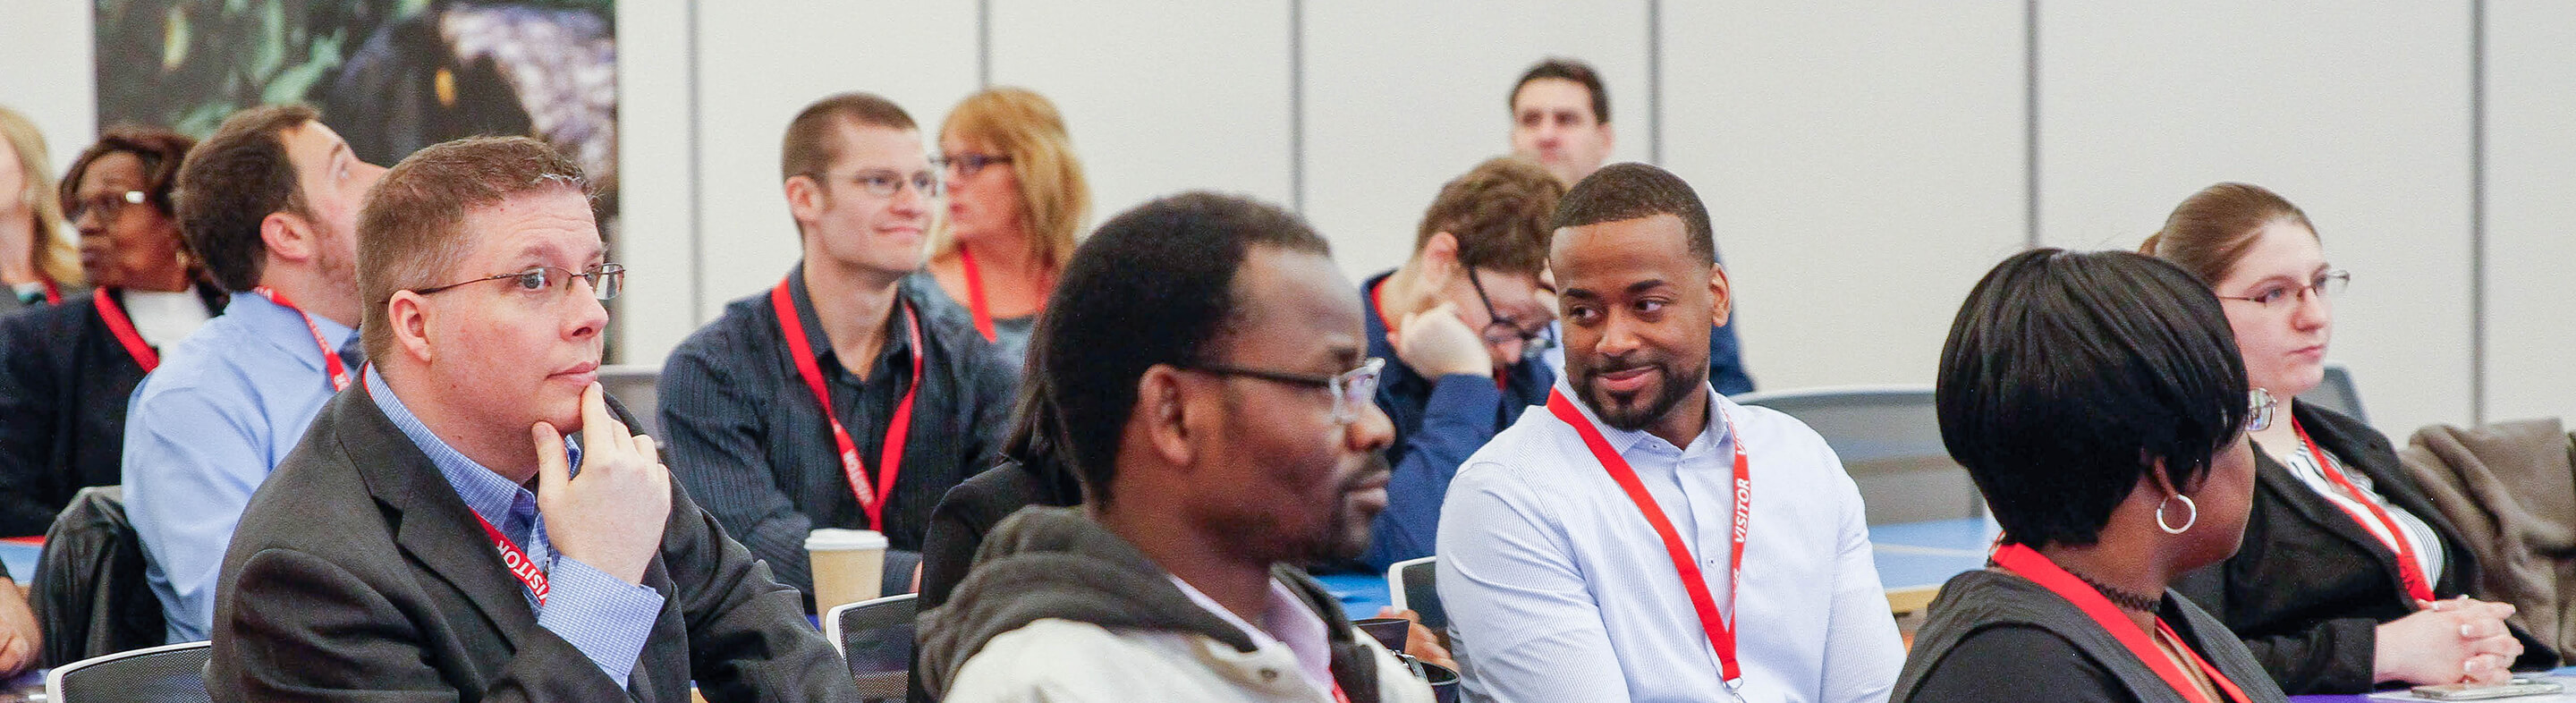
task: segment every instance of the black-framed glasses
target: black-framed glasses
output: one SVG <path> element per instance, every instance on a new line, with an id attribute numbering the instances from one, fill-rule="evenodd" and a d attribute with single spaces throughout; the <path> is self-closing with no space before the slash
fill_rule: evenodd
<path id="1" fill-rule="evenodd" d="M 1477 271 L 1472 267 L 1467 267 L 1467 274 L 1471 285 L 1488 314 L 1491 321 L 1481 330 L 1480 335 L 1489 346 L 1500 346 L 1517 340 L 1523 344 L 1522 353 L 1524 357 L 1539 355 L 1553 344 L 1553 340 L 1546 336 L 1544 323 L 1535 331 L 1523 326 L 1520 321 L 1496 308 L 1481 283 Z"/>
<path id="2" fill-rule="evenodd" d="M 2220 295 L 2220 299 L 2252 302 L 2265 309 L 2277 309 L 2297 304 L 2308 294 L 2320 299 L 2328 299 L 2339 296 L 2348 287 L 2351 275 L 2348 271 L 2337 269 L 2320 272 L 2305 286 L 2283 286 L 2269 284 L 2246 296 L 2234 296 Z"/>
<path id="3" fill-rule="evenodd" d="M 1332 417 L 1337 423 L 1350 424 L 1359 418 L 1361 408 L 1373 402 L 1385 362 L 1381 357 L 1366 360 L 1352 370 L 1330 376 L 1249 368 L 1213 363 L 1195 363 L 1179 365 L 1181 369 L 1226 376 L 1238 376 L 1289 384 L 1328 389 L 1334 400 Z"/>
<path id="4" fill-rule="evenodd" d="M 2278 406 L 2278 400 L 2266 388 L 2256 387 L 2249 391 L 2249 413 L 2245 429 L 2249 432 L 2258 432 L 2268 429 L 2274 422 Z"/>
<path id="5" fill-rule="evenodd" d="M 130 207 L 143 204 L 148 200 L 148 194 L 140 190 L 129 190 L 121 192 L 104 193 L 75 201 L 71 210 L 65 214 L 67 222 L 78 222 L 85 216 L 95 213 L 104 219 L 112 219 Z"/>
<path id="6" fill-rule="evenodd" d="M 958 178 L 972 178 L 988 166 L 1013 163 L 1013 159 L 1006 155 L 997 155 L 967 152 L 969 153 L 943 154 L 933 164 L 942 168 L 952 170 Z"/>
<path id="7" fill-rule="evenodd" d="M 575 272 L 565 268 L 552 266 L 536 266 L 517 272 L 500 274 L 439 286 L 408 290 L 424 296 L 476 283 L 505 280 L 510 281 L 516 290 L 529 293 L 544 293 L 556 290 L 569 290 L 569 282 L 577 277 L 588 282 L 596 299 L 604 301 L 615 298 L 622 290 L 622 282 L 625 269 L 622 265 L 610 263 L 596 265 L 585 271 Z"/>
<path id="8" fill-rule="evenodd" d="M 943 195 L 942 180 L 935 170 L 920 170 L 908 176 L 893 169 L 867 169 L 854 173 L 847 179 L 863 188 L 867 192 L 879 198 L 892 198 L 908 183 L 927 197 L 935 198 Z M 831 180 L 829 173 L 808 173 L 808 177 L 818 180 Z"/>

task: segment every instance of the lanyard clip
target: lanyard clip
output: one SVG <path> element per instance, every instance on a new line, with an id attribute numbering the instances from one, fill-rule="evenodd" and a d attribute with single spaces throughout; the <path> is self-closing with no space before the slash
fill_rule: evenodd
<path id="1" fill-rule="evenodd" d="M 1745 699 L 1741 693 L 1742 683 L 1742 677 L 1736 679 L 1724 681 L 1724 687 L 1731 701 L 1735 703 L 1747 703 L 1747 699 Z"/>

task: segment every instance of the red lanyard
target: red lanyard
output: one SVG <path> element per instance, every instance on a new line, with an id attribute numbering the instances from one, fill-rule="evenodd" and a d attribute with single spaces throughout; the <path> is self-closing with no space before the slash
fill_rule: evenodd
<path id="1" fill-rule="evenodd" d="M 48 277 L 41 280 L 44 295 L 48 305 L 60 305 L 62 297 L 61 290 L 58 283 Z"/>
<path id="2" fill-rule="evenodd" d="M 2076 606 L 2129 650 L 2186 700 L 2209 703 L 2196 683 L 2156 646 L 2154 642 L 2099 591 L 2026 545 L 2012 544 L 1998 547 L 1991 558 L 1995 565 L 2040 585 Z M 2251 700 L 2236 684 L 2189 646 L 2159 617 L 2156 626 L 2225 696 L 2239 703 L 2246 703 Z"/>
<path id="3" fill-rule="evenodd" d="M 914 403 L 924 379 L 924 360 L 926 353 L 917 315 L 907 302 L 903 305 L 911 344 L 912 376 L 909 387 L 898 404 L 886 432 L 873 493 L 854 441 L 837 417 L 818 364 L 792 299 L 791 280 L 783 280 L 770 295 L 783 334 L 799 374 L 822 408 L 831 429 L 845 477 L 858 502 L 868 517 L 871 529 L 882 529 L 883 508 L 897 479 L 910 428 Z"/>
<path id="4" fill-rule="evenodd" d="M 101 288 L 93 297 L 96 310 L 111 333 L 125 349 L 129 355 L 147 374 L 157 368 L 158 360 L 157 352 L 143 340 L 128 316 L 117 302 L 114 294 L 120 290 Z"/>
<path id="5" fill-rule="evenodd" d="M 997 335 L 978 267 L 970 250 L 961 245 L 958 250 L 962 272 L 968 292 L 970 310 L 977 330 L 989 341 L 996 341 Z"/>
<path id="6" fill-rule="evenodd" d="M 284 295 L 266 286 L 253 287 L 253 292 L 301 316 L 321 353 L 332 389 L 336 392 L 344 390 L 352 382 L 343 361 L 318 328 L 318 324 L 310 314 L 303 311 Z"/>
<path id="7" fill-rule="evenodd" d="M 2385 528 L 2387 544 L 2394 551 L 2401 580 L 2413 599 L 2419 601 L 2432 601 L 2436 599 L 2428 578 L 2416 556 L 2414 548 L 2397 521 L 2378 503 L 2361 490 L 2333 464 L 2296 419 L 2292 418 L 2292 427 L 2323 475 L 2342 488 L 2353 501 L 2363 506 L 2367 513 L 2342 506 L 2358 523 L 2363 523 L 2365 528 L 2373 522 Z"/>
<path id="8" fill-rule="evenodd" d="M 1722 677 L 1733 688 L 1742 676 L 1737 659 L 1734 623 L 1724 621 L 1693 555 L 1628 463 L 1608 443 L 1604 437 L 1560 390 L 1552 390 L 1547 408 L 1574 429 L 1614 481 L 1618 483 L 1660 537 L 1696 612 L 1703 630 L 1720 660 Z M 1726 610 L 1731 613 L 1741 584 L 1741 565 L 1749 530 L 1750 484 L 1749 465 L 1743 439 L 1724 412 L 1720 412 L 1733 448 L 1733 522 L 1729 568 L 1730 594 Z"/>
<path id="9" fill-rule="evenodd" d="M 549 592 L 547 573 L 532 561 L 517 545 L 512 542 L 484 517 L 476 512 L 475 516 L 498 551 L 505 567 L 516 578 L 532 593 L 538 605 L 543 606 Z"/>

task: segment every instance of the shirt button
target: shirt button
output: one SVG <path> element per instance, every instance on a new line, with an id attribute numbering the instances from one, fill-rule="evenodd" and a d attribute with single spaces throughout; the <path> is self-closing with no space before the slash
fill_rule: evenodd
<path id="1" fill-rule="evenodd" d="M 1278 678 L 1279 672 L 1274 669 L 1261 669 L 1260 675 L 1265 683 L 1273 682 Z"/>

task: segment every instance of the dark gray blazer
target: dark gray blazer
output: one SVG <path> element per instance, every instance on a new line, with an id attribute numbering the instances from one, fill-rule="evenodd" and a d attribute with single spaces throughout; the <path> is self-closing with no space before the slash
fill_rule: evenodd
<path id="1" fill-rule="evenodd" d="M 334 398 L 249 504 L 224 559 L 207 686 L 216 701 L 271 700 L 423 701 L 438 700 L 686 702 L 694 678 L 710 701 L 856 700 L 853 681 L 829 645 L 805 619 L 796 591 L 779 584 L 675 485 L 661 554 L 648 568 L 644 583 L 662 593 L 666 601 L 624 692 L 573 645 L 538 625 L 534 612 L 465 504 L 423 452 L 387 420 L 360 383 Z M 622 421 L 635 422 L 621 407 L 612 407 Z"/>

